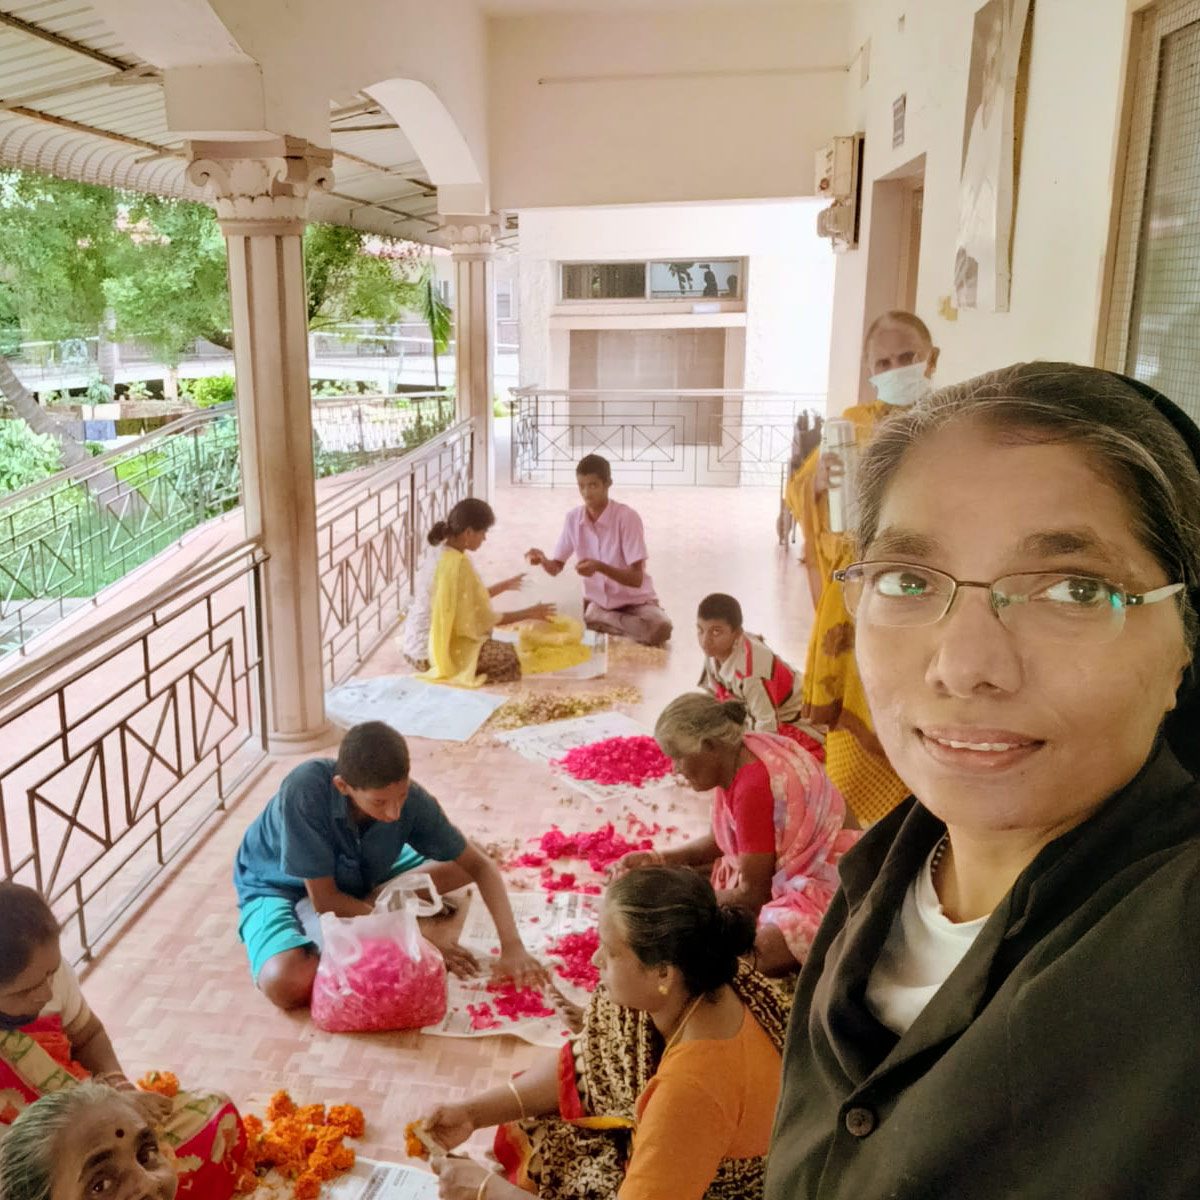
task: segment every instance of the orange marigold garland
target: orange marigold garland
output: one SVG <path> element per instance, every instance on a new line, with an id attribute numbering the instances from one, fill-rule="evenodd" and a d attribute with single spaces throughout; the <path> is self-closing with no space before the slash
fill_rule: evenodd
<path id="1" fill-rule="evenodd" d="M 427 1138 L 424 1134 L 423 1124 L 419 1119 L 408 1123 L 404 1129 L 405 1143 L 405 1152 L 408 1157 L 423 1160 L 429 1160 L 430 1154 Z"/>
<path id="2" fill-rule="evenodd" d="M 292 1115 L 295 1111 L 296 1107 L 289 1094 L 286 1090 L 277 1090 L 270 1098 L 266 1112 L 268 1120 L 273 1121 L 281 1117 Z"/>
<path id="3" fill-rule="evenodd" d="M 137 1080 L 136 1085 L 140 1090 L 156 1093 L 172 1099 L 178 1094 L 180 1086 L 178 1078 L 173 1072 L 150 1070 Z"/>
<path id="4" fill-rule="evenodd" d="M 353 1105 L 347 1104 L 329 1106 L 325 1122 L 329 1126 L 340 1128 L 347 1137 L 358 1138 L 363 1136 L 365 1129 L 365 1123 L 363 1114 L 360 1109 Z"/>
<path id="5" fill-rule="evenodd" d="M 320 1104 L 296 1106 L 286 1091 L 277 1091 L 271 1098 L 267 1108 L 268 1125 L 253 1115 L 244 1117 L 242 1123 L 246 1138 L 246 1163 L 237 1183 L 238 1193 L 252 1192 L 258 1185 L 260 1174 L 271 1168 L 293 1181 L 293 1200 L 316 1200 L 322 1183 L 351 1168 L 355 1161 L 355 1151 L 343 1144 L 343 1138 L 361 1136 L 366 1128 L 362 1111 L 349 1103 L 328 1108 Z"/>

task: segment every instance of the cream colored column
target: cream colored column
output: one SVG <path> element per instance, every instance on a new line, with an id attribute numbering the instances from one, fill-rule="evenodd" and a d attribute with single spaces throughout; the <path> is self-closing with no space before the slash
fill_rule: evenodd
<path id="1" fill-rule="evenodd" d="M 308 370 L 307 301 L 303 259 L 303 236 L 308 192 L 331 186 L 331 152 L 290 137 L 259 143 L 190 143 L 190 181 L 214 189 L 218 218 L 227 242 L 244 512 L 247 536 L 258 538 L 269 557 L 263 568 L 262 622 L 268 747 L 273 753 L 303 753 L 328 743 L 330 734 L 325 714 L 320 625 L 310 379 Z"/>
<path id="2" fill-rule="evenodd" d="M 473 453 L 473 496 L 491 501 L 495 485 L 493 389 L 494 286 L 493 267 L 497 221 L 492 216 L 451 216 L 445 218 L 455 271 L 455 318 L 456 400 L 459 419 L 474 416 Z"/>

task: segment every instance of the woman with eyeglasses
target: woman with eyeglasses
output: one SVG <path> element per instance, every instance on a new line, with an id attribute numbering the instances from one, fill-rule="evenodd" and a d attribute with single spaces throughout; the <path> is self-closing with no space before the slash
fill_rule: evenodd
<path id="1" fill-rule="evenodd" d="M 1035 362 L 942 390 L 880 429 L 862 460 L 859 560 L 838 573 L 856 628 L 857 662 L 880 740 L 913 795 L 863 836 L 841 862 L 841 885 L 801 974 L 785 1056 L 785 1078 L 768 1167 L 767 1199 L 1200 1196 L 1200 1151 L 1192 1127 L 1200 1102 L 1200 1043 L 1194 1029 L 1200 981 L 1200 725 L 1195 662 L 1200 591 L 1200 431 L 1179 409 L 1147 386 L 1089 367 Z"/>

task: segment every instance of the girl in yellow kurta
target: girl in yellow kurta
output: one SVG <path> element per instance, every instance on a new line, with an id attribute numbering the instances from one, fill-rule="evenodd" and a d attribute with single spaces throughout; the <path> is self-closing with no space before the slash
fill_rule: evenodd
<path id="1" fill-rule="evenodd" d="M 482 500 L 466 499 L 455 505 L 445 520 L 436 523 L 427 538 L 432 546 L 443 545 L 434 573 L 430 601 L 429 670 L 422 676 L 430 681 L 468 687 L 520 678 L 520 669 L 514 646 L 490 639 L 494 626 L 529 619 L 543 619 L 553 615 L 554 605 L 539 603 L 517 611 L 496 613 L 490 600 L 501 592 L 519 587 L 524 575 L 518 575 L 490 588 L 484 585 L 466 553 L 480 549 L 496 517 L 490 506 Z"/>
<path id="2" fill-rule="evenodd" d="M 842 469 L 834 457 L 812 452 L 788 482 L 786 499 L 804 535 L 806 560 L 815 613 L 804 678 L 804 718 L 828 728 L 825 769 L 862 825 L 878 820 L 909 794 L 909 790 L 893 771 L 875 735 L 854 659 L 854 628 L 838 586 L 829 586 L 833 572 L 854 560 L 853 536 L 830 530 L 828 492 L 831 474 L 835 479 Z M 864 355 L 878 399 L 872 404 L 851 406 L 841 416 L 854 423 L 859 450 L 868 442 L 879 422 L 928 393 L 938 354 L 926 325 L 912 313 L 891 310 L 870 326 L 864 344 Z"/>

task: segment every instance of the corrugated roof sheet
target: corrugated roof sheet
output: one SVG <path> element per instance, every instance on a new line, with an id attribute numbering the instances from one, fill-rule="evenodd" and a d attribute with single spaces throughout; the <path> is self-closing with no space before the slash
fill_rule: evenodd
<path id="1" fill-rule="evenodd" d="M 208 198 L 186 180 L 181 139 L 168 132 L 162 88 L 148 65 L 115 37 L 84 0 L 32 0 L 28 3 L 8 3 L 0 12 L 0 164 L 103 185 L 196 200 Z M 388 118 L 372 111 L 368 103 L 362 113 L 334 123 L 334 195 L 315 195 L 309 204 L 312 219 L 342 223 L 385 234 L 438 243 L 436 197 L 408 179 L 424 180 L 424 169 L 400 129 L 353 130 L 353 126 L 385 124 Z M 38 31 L 74 42 L 74 48 L 47 41 Z M 33 28 L 14 28 L 15 21 Z"/>

